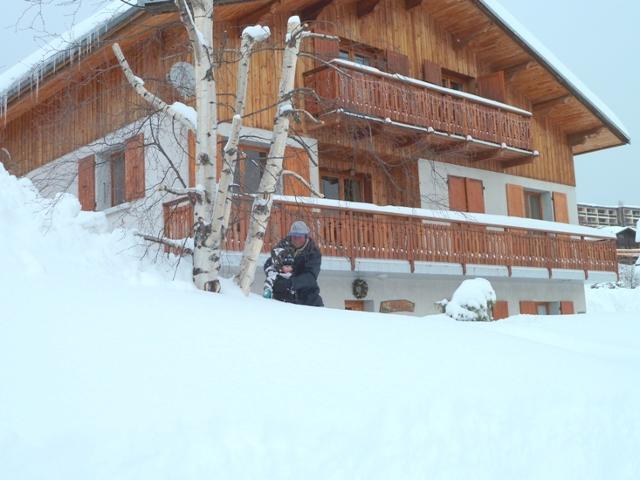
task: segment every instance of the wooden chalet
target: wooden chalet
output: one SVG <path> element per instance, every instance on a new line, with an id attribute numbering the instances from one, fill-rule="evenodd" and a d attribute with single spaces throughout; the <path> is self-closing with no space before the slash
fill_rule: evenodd
<path id="1" fill-rule="evenodd" d="M 283 181 L 264 249 L 286 233 L 291 220 L 305 218 L 324 254 L 321 288 L 329 307 L 375 309 L 394 304 L 426 314 L 465 277 L 486 276 L 498 291 L 497 318 L 520 313 L 571 313 L 585 310 L 583 282 L 615 278 L 617 270 L 615 239 L 607 233 L 578 225 L 575 192 L 574 156 L 629 143 L 629 136 L 614 115 L 493 0 L 220 0 L 216 9 L 215 44 L 219 52 L 217 76 L 221 145 L 231 120 L 239 34 L 245 26 L 260 23 L 271 27 L 271 42 L 253 56 L 247 110 L 241 141 L 243 153 L 237 177 L 240 193 L 251 193 L 264 163 L 274 116 L 282 45 L 288 16 L 299 15 L 314 31 L 337 36 L 341 41 L 317 39 L 305 41 L 298 67 L 296 104 L 321 120 L 294 122 L 284 167 L 303 176 L 325 195 L 325 200 L 309 200 L 309 190 L 290 176 Z M 127 83 L 110 48 L 118 40 L 133 69 L 149 89 L 169 102 L 187 101 L 165 80 L 173 65 L 192 61 L 186 34 L 169 2 L 153 2 L 144 8 L 117 8 L 109 19 L 97 24 L 70 49 L 49 57 L 30 72 L 10 78 L 11 70 L 0 77 L 6 103 L 0 144 L 11 156 L 2 160 L 11 172 L 43 181 L 43 189 L 53 190 L 53 179 L 66 179 L 59 188 L 77 192 L 84 209 L 104 211 L 111 218 L 121 220 L 144 203 L 157 210 L 158 225 L 172 238 L 188 237 L 192 226 L 190 202 L 156 192 L 158 144 L 162 144 L 188 184 L 194 184 L 193 139 L 184 131 L 164 127 L 157 136 L 142 119 L 149 115 L 148 108 Z M 230 270 L 245 240 L 248 204 L 239 201 L 227 240 Z M 354 298 L 351 286 L 355 279 L 365 280 L 369 287 L 366 298 Z"/>

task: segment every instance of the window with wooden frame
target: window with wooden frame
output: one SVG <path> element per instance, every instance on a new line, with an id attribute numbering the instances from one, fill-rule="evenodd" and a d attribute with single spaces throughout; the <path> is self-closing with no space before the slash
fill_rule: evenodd
<path id="1" fill-rule="evenodd" d="M 368 45 L 347 39 L 341 38 L 339 44 L 338 58 L 354 62 L 361 65 L 384 69 L 384 51 Z"/>
<path id="2" fill-rule="evenodd" d="M 442 86 L 458 91 L 465 92 L 471 92 L 472 88 L 471 88 L 473 79 L 474 78 L 451 70 L 446 69 L 442 69 L 441 72 L 442 82 Z"/>
<path id="3" fill-rule="evenodd" d="M 239 193 L 257 193 L 259 188 L 259 184 L 266 167 L 268 153 L 268 149 L 264 147 L 241 145 L 240 150 L 238 166 L 234 174 L 234 182 L 238 187 Z M 281 180 L 276 187 L 276 193 L 281 194 L 282 192 Z"/>
<path id="4" fill-rule="evenodd" d="M 525 216 L 528 218 L 543 220 L 544 218 L 544 210 L 542 198 L 542 193 L 533 191 L 526 190 L 524 191 L 525 201 Z"/>
<path id="5" fill-rule="evenodd" d="M 362 174 L 350 175 L 328 171 L 321 170 L 321 190 L 325 198 L 346 201 L 361 202 L 372 203 L 371 186 L 371 178 Z"/>
<path id="6" fill-rule="evenodd" d="M 87 186 L 83 187 L 85 191 L 84 195 L 93 197 L 93 208 L 90 208 L 92 202 L 90 198 L 84 198 L 83 203 L 83 209 L 93 209 L 101 211 L 145 196 L 145 168 L 143 135 L 139 135 L 128 140 L 121 147 L 96 155 L 92 167 L 93 171 L 88 172 L 86 166 L 79 171 L 79 184 L 84 185 L 88 183 L 87 179 L 89 174 L 94 180 L 93 192 L 88 193 Z"/>

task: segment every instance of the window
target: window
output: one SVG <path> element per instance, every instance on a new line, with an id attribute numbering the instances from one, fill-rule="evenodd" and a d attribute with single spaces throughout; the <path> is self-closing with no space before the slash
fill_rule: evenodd
<path id="1" fill-rule="evenodd" d="M 121 204 L 126 201 L 125 188 L 125 150 L 122 148 L 114 151 L 107 152 L 97 157 L 96 166 L 96 210 L 101 211 Z"/>
<path id="2" fill-rule="evenodd" d="M 544 212 L 542 204 L 542 197 L 541 193 L 537 192 L 529 191 L 525 191 L 525 210 L 527 219 L 528 218 L 544 220 Z"/>
<path id="3" fill-rule="evenodd" d="M 339 200 L 358 202 L 372 202 L 371 193 L 371 180 L 363 175 L 348 175 L 330 172 L 321 172 L 321 189 L 325 198 Z"/>
<path id="4" fill-rule="evenodd" d="M 380 68 L 384 70 L 384 51 L 368 45 L 347 39 L 341 38 L 340 43 L 340 49 L 338 54 L 338 58 L 345 60 L 351 61 L 358 64 L 368 66 L 372 66 L 376 68 Z"/>
<path id="5" fill-rule="evenodd" d="M 482 180 L 453 176 L 448 176 L 449 209 L 456 211 L 480 213 L 485 213 L 484 192 L 484 188 Z"/>
<path id="6" fill-rule="evenodd" d="M 257 147 L 243 146 L 241 148 L 239 165 L 234 174 L 234 181 L 238 186 L 240 193 L 257 193 L 258 191 L 261 179 L 266 167 L 268 153 L 267 150 Z M 280 181 L 276 187 L 276 193 L 283 193 Z"/>
<path id="7" fill-rule="evenodd" d="M 442 86 L 458 91 L 469 92 L 471 91 L 470 85 L 473 78 L 450 70 L 442 69 Z"/>

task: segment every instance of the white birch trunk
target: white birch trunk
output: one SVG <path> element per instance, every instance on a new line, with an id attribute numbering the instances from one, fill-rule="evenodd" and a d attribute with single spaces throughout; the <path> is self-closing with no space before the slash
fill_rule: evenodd
<path id="1" fill-rule="evenodd" d="M 246 295 L 248 294 L 255 277 L 256 263 L 264 242 L 264 237 L 271 211 L 275 190 L 283 169 L 283 162 L 289 128 L 289 115 L 293 110 L 291 99 L 294 84 L 296 68 L 302 34 L 302 28 L 298 16 L 289 18 L 283 59 L 282 72 L 279 90 L 278 106 L 270 149 L 268 155 L 266 167 L 260 182 L 259 190 L 253 204 L 250 223 L 240 268 L 236 281 Z"/>
<path id="2" fill-rule="evenodd" d="M 265 41 L 270 35 L 269 29 L 257 25 L 244 29 L 242 36 L 236 93 L 235 112 L 232 123 L 231 133 L 224 149 L 223 165 L 213 208 L 211 233 L 205 243 L 213 252 L 213 262 L 210 272 L 210 280 L 214 285 L 214 291 L 219 291 L 220 287 L 217 277 L 219 273 L 221 264 L 220 260 L 231 209 L 231 201 L 230 186 L 233 180 L 237 162 L 239 138 L 245 107 L 245 101 L 248 83 L 250 62 L 252 50 L 256 42 Z"/>
<path id="3" fill-rule="evenodd" d="M 212 268 L 216 261 L 216 253 L 207 245 L 207 239 L 211 234 L 212 212 L 212 203 L 216 193 L 216 152 L 217 130 L 217 105 L 213 47 L 213 0 L 191 0 L 193 15 L 192 18 L 184 0 L 175 0 L 181 11 L 181 18 L 187 29 L 194 51 L 196 86 L 196 105 L 197 117 L 196 140 L 196 183 L 198 189 L 204 191 L 204 195 L 198 196 L 194 206 L 194 234 L 193 279 L 198 289 L 212 291 L 217 291 L 216 273 Z"/>

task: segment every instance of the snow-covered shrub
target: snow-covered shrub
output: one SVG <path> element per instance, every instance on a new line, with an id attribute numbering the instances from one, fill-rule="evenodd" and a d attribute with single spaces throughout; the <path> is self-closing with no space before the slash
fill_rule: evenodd
<path id="1" fill-rule="evenodd" d="M 489 281 L 482 278 L 464 280 L 461 285 L 457 288 L 450 300 L 445 299 L 439 302 L 443 309 L 443 312 L 455 320 L 464 321 L 492 321 L 492 309 L 496 301 L 496 294 Z"/>

